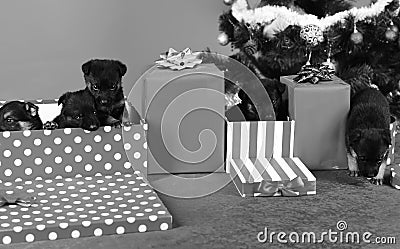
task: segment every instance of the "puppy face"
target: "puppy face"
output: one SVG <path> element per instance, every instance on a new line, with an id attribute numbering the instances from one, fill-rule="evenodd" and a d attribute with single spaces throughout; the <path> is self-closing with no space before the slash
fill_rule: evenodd
<path id="1" fill-rule="evenodd" d="M 389 130 L 381 129 L 365 129 L 363 130 L 357 130 L 352 134 L 350 136 L 350 146 L 354 151 L 357 162 L 358 168 L 362 176 L 369 177 L 373 177 L 377 176 L 380 167 L 382 163 L 386 161 L 388 154 L 388 148 L 391 143 L 390 132 Z"/>
<path id="2" fill-rule="evenodd" d="M 43 124 L 38 114 L 38 107 L 30 102 L 25 102 L 13 101 L 6 104 L 0 108 L 0 131 L 12 131 L 33 130 L 42 129 Z"/>
<path id="3" fill-rule="evenodd" d="M 127 68 L 124 64 L 119 61 L 113 60 L 91 60 L 87 62 L 82 65 L 82 70 L 84 74 L 84 77 L 87 88 L 94 97 L 98 108 L 103 111 L 109 111 L 116 104 L 123 101 L 122 81 L 122 77 L 126 74 Z"/>
<path id="4" fill-rule="evenodd" d="M 96 114 L 95 101 L 93 97 L 87 90 L 82 90 L 77 92 L 70 92 L 66 93 L 60 97 L 58 104 L 63 104 L 62 108 L 61 113 L 55 120 L 59 128 L 81 128 L 92 131 L 98 129 L 100 124 Z"/>
<path id="5" fill-rule="evenodd" d="M 268 79 L 262 79 L 261 81 L 263 85 L 265 90 L 266 90 L 271 101 L 272 106 L 275 112 L 277 119 L 283 120 L 286 115 L 282 108 L 282 95 L 285 89 L 284 85 L 277 81 Z M 242 110 L 246 117 L 246 120 L 251 121 L 259 121 L 260 119 L 259 115 L 255 106 L 253 102 L 250 98 L 244 91 L 240 91 L 239 96 L 243 103 L 237 106 Z M 251 96 L 257 98 L 257 89 L 248 89 L 249 91 L 253 91 Z M 265 103 L 265 101 L 260 101 L 260 97 L 258 103 Z M 257 108 L 265 108 L 265 106 L 260 106 Z"/>

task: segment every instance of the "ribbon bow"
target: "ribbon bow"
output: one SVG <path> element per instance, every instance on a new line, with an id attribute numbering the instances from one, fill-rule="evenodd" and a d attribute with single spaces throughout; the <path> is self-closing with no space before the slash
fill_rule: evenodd
<path id="1" fill-rule="evenodd" d="M 258 190 L 259 193 L 261 193 L 266 196 L 272 196 L 279 193 L 283 196 L 291 197 L 295 196 L 299 196 L 304 187 L 304 183 L 302 179 L 298 176 L 292 180 L 280 182 L 263 182 L 259 185 Z"/>
<path id="2" fill-rule="evenodd" d="M 160 57 L 162 59 L 155 62 L 159 67 L 169 68 L 173 70 L 181 70 L 187 68 L 192 68 L 196 66 L 197 65 L 202 63 L 202 59 L 198 58 L 199 53 L 192 53 L 191 49 L 187 48 L 180 52 L 179 52 L 172 48 L 170 48 L 168 52 L 165 54 L 161 54 Z"/>
<path id="3" fill-rule="evenodd" d="M 308 65 L 304 65 L 298 74 L 299 75 L 293 79 L 299 83 L 311 82 L 309 83 L 316 84 L 320 82 L 318 81 L 328 81 L 332 80 L 332 76 L 334 72 L 335 71 L 328 66 L 330 65 L 320 65 L 316 66 Z"/>
<path id="4" fill-rule="evenodd" d="M 31 205 L 36 203 L 36 197 L 25 197 L 11 198 L 7 198 L 3 196 L 0 196 L 0 207 L 8 205 L 18 205 L 24 207 L 30 207 Z"/>
<path id="5" fill-rule="evenodd" d="M 238 104 L 242 103 L 242 101 L 239 96 L 237 91 L 237 93 L 225 93 L 225 104 L 226 110 L 228 110 L 234 106 L 238 105 Z"/>

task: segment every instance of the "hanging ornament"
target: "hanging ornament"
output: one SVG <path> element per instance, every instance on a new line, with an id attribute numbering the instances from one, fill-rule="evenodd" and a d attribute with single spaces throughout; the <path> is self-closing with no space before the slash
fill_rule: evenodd
<path id="1" fill-rule="evenodd" d="M 253 55 L 257 52 L 258 48 L 257 43 L 252 39 L 251 39 L 243 45 L 243 51 L 247 53 L 249 55 Z"/>
<path id="2" fill-rule="evenodd" d="M 320 27 L 316 25 L 312 24 L 308 24 L 310 25 L 303 26 L 300 31 L 300 38 L 304 40 L 308 46 L 314 47 L 324 41 L 324 38 L 323 33 Z"/>
<path id="3" fill-rule="evenodd" d="M 329 44 L 329 49 L 328 51 L 327 60 L 321 64 L 325 66 L 330 70 L 335 71 L 336 71 L 336 67 L 334 63 L 331 60 L 331 58 L 332 54 L 331 56 L 332 51 L 331 46 L 333 45 Z"/>
<path id="4" fill-rule="evenodd" d="M 398 33 L 397 33 L 391 29 L 389 28 L 388 28 L 385 33 L 385 36 L 386 40 L 391 41 L 395 41 L 397 39 Z"/>
<path id="5" fill-rule="evenodd" d="M 399 32 L 399 28 L 395 25 L 391 25 L 389 28 L 393 31 L 397 33 Z"/>
<path id="6" fill-rule="evenodd" d="M 354 22 L 354 30 L 350 37 L 351 41 L 355 44 L 359 44 L 363 42 L 363 35 L 358 31 L 356 26 L 356 22 Z"/>
<path id="7" fill-rule="evenodd" d="M 394 24 L 392 20 L 391 19 L 390 24 L 385 33 L 385 36 L 386 40 L 391 41 L 395 41 L 397 39 L 399 30 L 397 26 L 395 25 Z"/>
<path id="8" fill-rule="evenodd" d="M 400 32 L 399 31 L 398 25 L 397 27 L 392 20 L 390 22 L 389 29 L 395 32 L 396 33 Z"/>
<path id="9" fill-rule="evenodd" d="M 234 2 L 234 0 L 223 0 L 224 4 L 225 4 L 229 6 L 233 4 Z"/>
<path id="10" fill-rule="evenodd" d="M 229 43 L 229 38 L 227 34 L 225 33 L 220 33 L 217 38 L 220 45 L 225 46 Z"/>

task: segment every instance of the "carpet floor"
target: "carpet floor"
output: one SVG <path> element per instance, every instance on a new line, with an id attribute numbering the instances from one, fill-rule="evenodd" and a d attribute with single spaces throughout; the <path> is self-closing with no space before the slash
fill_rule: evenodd
<path id="1" fill-rule="evenodd" d="M 313 172 L 317 179 L 317 195 L 297 197 L 241 198 L 232 183 L 214 194 L 202 198 L 192 199 L 178 199 L 160 194 L 161 198 L 170 211 L 174 219 L 174 227 L 169 231 L 74 239 L 17 244 L 0 247 L 14 249 L 81 248 L 113 249 L 140 248 L 271 248 L 400 248 L 400 191 L 393 188 L 387 184 L 380 186 L 376 186 L 369 183 L 366 179 L 349 177 L 344 169 L 339 171 L 317 171 Z M 280 238 L 296 240 L 297 233 L 300 241 L 304 238 L 306 243 L 279 243 L 277 237 L 278 232 L 285 232 L 287 236 Z M 268 237 L 273 236 L 272 244 L 268 239 L 266 243 L 259 242 L 257 237 L 259 233 L 264 231 L 259 238 L 263 240 L 266 227 L 268 231 Z M 397 244 L 380 244 L 374 243 L 376 238 L 388 241 L 395 237 Z M 396 162 L 400 162 L 400 135 L 396 138 L 397 146 Z M 328 233 L 330 229 L 333 232 L 329 241 L 329 235 L 322 236 L 324 232 Z M 315 233 L 317 242 L 312 244 L 312 237 L 311 233 Z M 364 234 L 371 243 L 361 241 Z M 337 227 L 339 221 L 343 226 L 341 233 Z M 356 243 L 357 233 L 360 237 L 360 243 Z"/>

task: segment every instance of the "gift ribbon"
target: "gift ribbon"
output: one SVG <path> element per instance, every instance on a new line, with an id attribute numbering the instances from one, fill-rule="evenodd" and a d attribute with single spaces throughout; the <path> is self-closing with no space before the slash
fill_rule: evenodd
<path id="1" fill-rule="evenodd" d="M 299 83 L 311 82 L 309 83 L 315 84 L 319 83 L 321 81 L 328 81 L 332 80 L 332 76 L 334 72 L 329 66 L 330 65 L 319 65 L 317 66 L 305 65 L 298 74 L 299 75 L 293 79 Z"/>
<path id="2" fill-rule="evenodd" d="M 160 56 L 161 60 L 156 61 L 155 63 L 160 67 L 168 68 L 174 70 L 181 70 L 187 68 L 193 68 L 197 65 L 202 63 L 202 59 L 198 58 L 199 53 L 192 53 L 191 49 L 187 48 L 180 52 L 179 52 L 172 48 L 170 48 L 168 52 L 165 54 L 161 54 Z"/>
<path id="3" fill-rule="evenodd" d="M 18 205 L 24 207 L 29 207 L 33 204 L 35 203 L 36 197 L 28 197 L 12 199 L 11 200 L 6 198 L 7 197 L 1 196 L 0 197 L 0 207 L 2 207 L 8 205 Z"/>
<path id="4" fill-rule="evenodd" d="M 303 190 L 305 185 L 304 184 L 303 180 L 298 176 L 297 177 L 293 179 L 288 181 L 274 182 L 267 182 L 265 181 L 260 184 L 258 188 L 258 192 L 267 196 L 272 196 L 280 192 L 282 196 L 292 197 L 299 196 L 301 191 Z"/>

